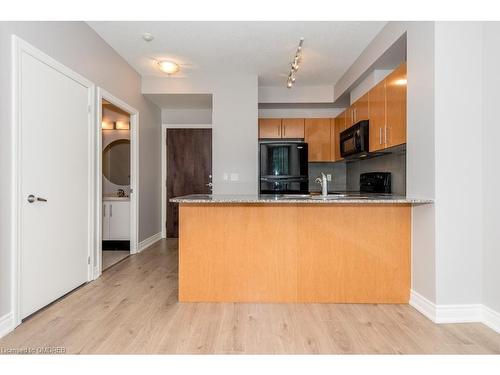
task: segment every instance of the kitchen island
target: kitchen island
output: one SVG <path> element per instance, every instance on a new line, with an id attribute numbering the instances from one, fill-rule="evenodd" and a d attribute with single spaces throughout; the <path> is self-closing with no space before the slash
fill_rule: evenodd
<path id="1" fill-rule="evenodd" d="M 427 200 L 417 200 L 391 196 L 333 196 L 326 198 L 315 196 L 192 195 L 171 199 L 179 205 L 179 298 L 180 302 L 307 302 L 330 303 L 408 303 L 410 290 L 411 218 L 411 205 L 432 203 Z"/>

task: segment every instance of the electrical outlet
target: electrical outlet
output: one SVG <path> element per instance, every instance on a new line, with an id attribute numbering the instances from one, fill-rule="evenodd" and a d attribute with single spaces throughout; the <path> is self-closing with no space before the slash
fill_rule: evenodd
<path id="1" fill-rule="evenodd" d="M 332 175 L 331 174 L 327 174 L 327 181 L 331 181 L 332 179 Z"/>
<path id="2" fill-rule="evenodd" d="M 238 181 L 239 179 L 239 174 L 237 173 L 231 173 L 230 176 L 230 180 L 233 181 Z"/>
<path id="3" fill-rule="evenodd" d="M 228 173 L 223 173 L 223 180 L 226 181 L 228 180 Z"/>

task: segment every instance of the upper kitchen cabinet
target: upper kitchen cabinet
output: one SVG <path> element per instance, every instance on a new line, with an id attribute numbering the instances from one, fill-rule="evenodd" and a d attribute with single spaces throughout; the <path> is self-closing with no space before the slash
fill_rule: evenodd
<path id="1" fill-rule="evenodd" d="M 331 150 L 331 133 L 330 118 L 319 118 L 311 119 L 307 118 L 305 121 L 305 140 L 308 144 L 308 156 L 310 162 L 325 161 L 332 161 Z"/>
<path id="2" fill-rule="evenodd" d="M 304 131 L 305 124 L 305 120 L 302 118 L 287 118 L 282 120 L 282 138 L 304 138 L 305 134 L 305 129 Z"/>
<path id="3" fill-rule="evenodd" d="M 369 124 L 369 151 L 377 151 L 385 148 L 386 146 L 385 138 L 386 130 L 385 128 L 386 124 L 386 83 L 385 80 L 379 83 L 370 91 L 369 100 L 370 113 Z"/>
<path id="4" fill-rule="evenodd" d="M 278 139 L 286 138 L 289 139 L 304 138 L 304 119 L 302 118 L 273 119 L 268 119 L 262 118 L 259 121 L 259 138 Z"/>
<path id="5" fill-rule="evenodd" d="M 341 121 L 340 117 L 336 117 L 338 118 L 332 118 L 330 121 L 331 148 L 331 154 L 330 152 L 331 159 L 332 161 L 336 161 L 341 159 L 340 154 L 340 131 Z"/>
<path id="6" fill-rule="evenodd" d="M 386 113 L 386 120 L 387 134 L 386 139 L 387 147 L 390 147 L 406 143 L 406 128 L 407 106 L 407 68 L 405 63 L 400 66 L 391 73 L 386 79 L 386 104 L 387 108 Z"/>
<path id="7" fill-rule="evenodd" d="M 259 138 L 282 138 L 282 119 L 267 119 L 261 118 L 263 119 L 259 119 Z"/>
<path id="8" fill-rule="evenodd" d="M 355 124 L 360 121 L 365 120 L 369 120 L 369 95 L 370 93 L 368 92 L 360 98 L 352 105 L 353 109 L 353 124 Z"/>

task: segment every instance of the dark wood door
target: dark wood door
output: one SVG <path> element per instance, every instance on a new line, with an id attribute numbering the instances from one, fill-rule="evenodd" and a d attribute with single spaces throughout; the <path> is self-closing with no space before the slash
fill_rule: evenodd
<path id="1" fill-rule="evenodd" d="M 212 129 L 167 129 L 167 215 L 166 232 L 168 238 L 178 238 L 178 204 L 170 203 L 169 199 L 174 197 L 191 194 L 211 194 L 211 187 L 207 185 L 212 182 Z"/>

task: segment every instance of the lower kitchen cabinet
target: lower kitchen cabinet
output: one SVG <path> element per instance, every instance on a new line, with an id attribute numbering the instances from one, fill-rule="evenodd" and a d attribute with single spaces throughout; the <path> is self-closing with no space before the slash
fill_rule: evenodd
<path id="1" fill-rule="evenodd" d="M 126 200 L 121 201 L 117 200 L 103 200 L 102 240 L 130 240 L 130 201 Z"/>
<path id="2" fill-rule="evenodd" d="M 331 133 L 330 118 L 305 118 L 305 140 L 308 144 L 308 157 L 310 162 L 327 161 L 332 161 L 331 150 Z"/>

